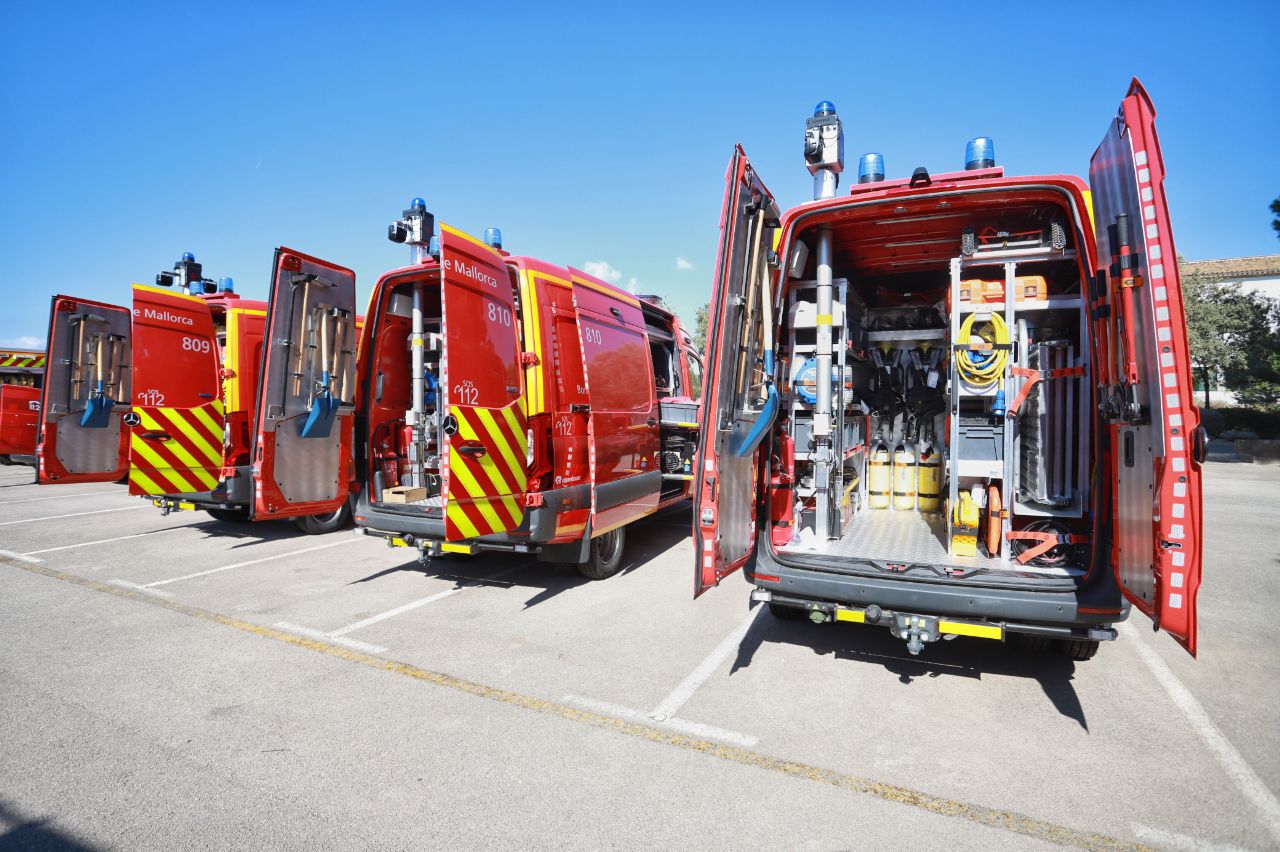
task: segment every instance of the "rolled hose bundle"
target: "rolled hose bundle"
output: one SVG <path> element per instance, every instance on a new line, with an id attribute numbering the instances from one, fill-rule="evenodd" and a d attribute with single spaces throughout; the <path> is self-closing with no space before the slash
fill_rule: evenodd
<path id="1" fill-rule="evenodd" d="M 956 352 L 956 368 L 961 378 L 969 384 L 980 388 L 990 386 L 1002 378 L 1006 365 L 1010 340 L 1007 327 L 1002 317 L 993 312 L 988 320 L 975 333 L 974 326 L 976 314 L 969 314 L 962 323 L 958 336 L 961 343 Z M 1002 347 L 989 350 L 973 350 L 964 347 L 972 343 L 975 336 L 987 345 Z"/>

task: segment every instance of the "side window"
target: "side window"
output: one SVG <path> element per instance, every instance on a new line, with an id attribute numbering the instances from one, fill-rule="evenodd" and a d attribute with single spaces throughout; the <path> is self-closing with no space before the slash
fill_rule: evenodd
<path id="1" fill-rule="evenodd" d="M 698 355 L 692 350 L 685 350 L 690 379 L 689 397 L 696 401 L 701 400 L 703 383 L 703 365 Z"/>

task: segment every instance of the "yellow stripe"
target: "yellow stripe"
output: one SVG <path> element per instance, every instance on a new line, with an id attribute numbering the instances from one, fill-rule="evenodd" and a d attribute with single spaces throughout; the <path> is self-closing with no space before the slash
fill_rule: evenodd
<path id="1" fill-rule="evenodd" d="M 503 488 L 504 494 L 514 490 L 523 490 L 527 477 L 524 467 L 524 452 L 518 460 L 512 452 L 509 441 L 504 434 L 502 429 L 495 420 L 491 411 L 481 408 L 475 410 L 487 431 L 497 446 L 512 475 L 517 488 Z"/>
<path id="2" fill-rule="evenodd" d="M 856 623 L 865 623 L 865 613 L 861 610 L 837 608 L 835 615 L 835 620 Z"/>
<path id="3" fill-rule="evenodd" d="M 146 494 L 161 494 L 165 491 L 160 487 L 137 467 L 131 467 L 130 476 L 130 481 L 137 484 Z"/>
<path id="4" fill-rule="evenodd" d="M 217 486 L 217 480 L 204 471 L 205 465 L 198 461 L 183 447 L 176 440 L 167 445 L 168 449 L 186 465 L 188 473 L 195 476 L 200 483 L 206 486 L 207 491 Z M 140 417 L 143 427 L 149 430 L 162 432 L 168 430 L 146 410 L 140 410 Z M 155 467 L 165 469 L 170 469 L 167 463 L 162 460 Z M 159 409 L 165 414 L 167 419 L 172 420 L 169 409 Z M 138 435 L 134 434 L 132 439 L 139 439 Z M 188 488 L 193 491 L 200 489 Z"/>
<path id="5" fill-rule="evenodd" d="M 636 307 L 640 307 L 640 301 L 626 292 L 606 287 L 591 281 L 581 278 L 577 276 L 573 276 L 572 281 L 575 286 L 581 285 L 597 291 L 612 298 L 618 299 Z"/>
<path id="6" fill-rule="evenodd" d="M 500 263 L 504 262 L 501 254 L 492 247 L 480 240 L 462 231 L 440 222 L 441 231 L 465 240 L 477 247 L 482 249 L 492 255 Z"/>
<path id="7" fill-rule="evenodd" d="M 465 537 L 463 538 L 473 538 L 478 537 L 479 532 L 459 505 L 451 502 L 446 506 L 446 512 L 448 517 Z"/>
<path id="8" fill-rule="evenodd" d="M 525 304 L 525 309 L 528 313 L 533 329 L 532 343 L 538 363 L 533 367 L 534 411 L 541 413 L 547 410 L 545 383 L 546 355 L 543 345 L 543 338 L 542 319 L 537 298 L 536 275 L 530 284 L 530 299 Z"/>
<path id="9" fill-rule="evenodd" d="M 949 621 L 939 621 L 939 633 L 944 634 L 950 634 L 999 640 L 1003 637 L 1003 630 L 1000 626 Z"/>
<path id="10" fill-rule="evenodd" d="M 440 542 L 440 548 L 441 552 L 450 553 L 454 553 L 468 555 L 474 554 L 478 549 L 472 545 L 459 544 L 448 542 Z"/>
<path id="11" fill-rule="evenodd" d="M 477 459 L 482 469 L 494 487 L 493 495 L 508 493 L 513 490 L 507 483 L 502 473 L 497 467 L 495 463 L 486 452 Z M 462 408 L 454 408 L 459 424 L 459 432 L 464 439 L 478 442 L 481 440 L 473 424 L 464 416 Z M 485 491 L 485 495 L 491 492 Z"/>
<path id="12" fill-rule="evenodd" d="M 160 408 L 158 410 L 174 427 L 195 444 L 200 451 L 210 461 L 206 462 L 199 461 L 188 451 L 176 442 L 170 449 L 185 463 L 191 468 L 196 469 L 205 467 L 210 463 L 221 467 L 221 454 L 211 447 L 206 437 L 192 424 L 185 419 L 185 412 L 176 409 Z"/>
<path id="13" fill-rule="evenodd" d="M 200 490 L 185 479 L 177 469 L 173 468 L 150 447 L 145 443 L 147 442 L 138 435 L 134 433 L 131 437 L 131 453 L 136 453 L 151 464 L 156 470 L 165 472 L 166 476 L 175 482 L 183 489 L 183 493 L 195 492 Z M 157 493 L 170 493 L 165 490 Z"/>
<path id="14" fill-rule="evenodd" d="M 170 289 L 135 283 L 132 285 L 133 291 L 140 291 L 160 294 L 169 297 L 174 298 L 191 300 L 203 304 L 203 300 L 197 296 L 183 293 L 177 290 Z"/>
<path id="15" fill-rule="evenodd" d="M 224 440 L 223 429 L 224 420 L 220 411 L 221 403 L 215 401 L 208 408 L 213 410 L 219 414 L 217 420 L 210 416 L 209 411 L 205 406 L 191 410 L 190 414 L 204 426 L 205 436 L 213 446 L 218 448 L 216 463 L 220 465 L 222 460 L 222 449 Z"/>
<path id="16" fill-rule="evenodd" d="M 483 488 L 467 468 L 455 449 L 450 448 L 450 474 L 453 481 L 461 485 L 463 489 L 485 518 L 491 525 L 490 529 L 497 531 L 505 528 L 486 498 Z M 458 497 L 451 492 L 450 501 L 454 500 Z"/>
<path id="17" fill-rule="evenodd" d="M 516 502 L 513 496 L 509 495 L 502 495 L 501 500 L 508 510 L 511 516 L 517 520 L 517 525 L 523 517 L 523 512 Z"/>
<path id="18" fill-rule="evenodd" d="M 537 311 L 534 283 L 530 275 L 522 272 L 521 300 L 522 304 L 522 324 L 524 329 L 525 345 L 536 347 L 539 339 L 535 323 Z M 531 406 L 536 411 L 542 411 L 542 389 L 538 373 L 539 365 L 529 365 L 525 369 L 526 386 L 525 390 Z M 535 351 L 540 361 L 541 354 Z"/>

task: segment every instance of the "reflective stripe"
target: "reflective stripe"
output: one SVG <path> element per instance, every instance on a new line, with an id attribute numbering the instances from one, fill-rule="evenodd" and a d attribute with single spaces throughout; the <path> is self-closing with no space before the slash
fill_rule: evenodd
<path id="1" fill-rule="evenodd" d="M 1003 636 L 1003 629 L 999 626 L 984 624 L 978 624 L 941 620 L 938 625 L 940 634 L 950 634 L 1000 640 Z"/>
<path id="2" fill-rule="evenodd" d="M 131 454 L 137 454 L 150 463 L 152 470 L 162 474 L 181 489 L 180 493 L 195 492 L 200 490 L 182 477 L 179 471 L 166 462 L 153 448 L 148 445 L 146 440 L 135 433 L 131 437 Z M 166 491 L 156 493 L 170 493 Z"/>

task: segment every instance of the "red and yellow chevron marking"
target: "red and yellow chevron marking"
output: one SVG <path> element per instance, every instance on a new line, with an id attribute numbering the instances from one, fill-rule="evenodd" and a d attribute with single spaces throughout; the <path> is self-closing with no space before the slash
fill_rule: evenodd
<path id="1" fill-rule="evenodd" d="M 451 440 L 448 458 L 449 493 L 445 502 L 446 540 L 457 541 L 508 531 L 519 527 L 524 517 L 523 495 L 527 485 L 526 455 L 527 451 L 526 403 L 523 397 L 500 409 L 454 405 L 450 410 L 458 422 L 458 432 Z M 486 453 L 474 455 L 459 452 L 453 442 L 483 445 Z"/>
<path id="2" fill-rule="evenodd" d="M 46 363 L 46 357 L 44 353 L 34 352 L 24 352 L 0 351 L 0 367 L 29 368 L 43 368 Z"/>
<path id="3" fill-rule="evenodd" d="M 141 423 L 132 430 L 130 438 L 130 493 L 137 495 L 173 495 L 210 491 L 219 484 L 223 457 L 224 408 L 221 401 L 215 400 L 194 409 L 134 406 L 133 411 L 139 415 Z M 170 436 L 165 440 L 143 437 L 149 433 L 162 433 Z"/>

